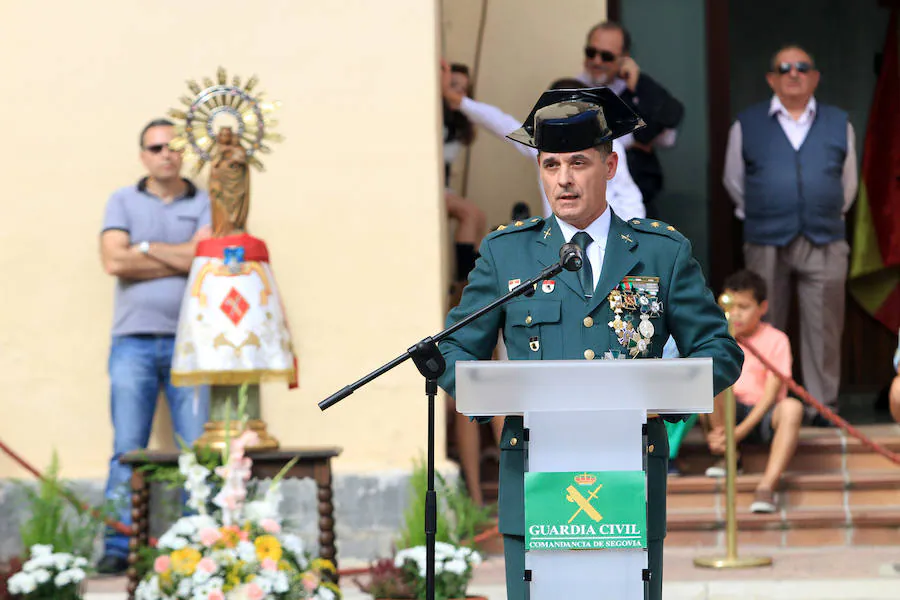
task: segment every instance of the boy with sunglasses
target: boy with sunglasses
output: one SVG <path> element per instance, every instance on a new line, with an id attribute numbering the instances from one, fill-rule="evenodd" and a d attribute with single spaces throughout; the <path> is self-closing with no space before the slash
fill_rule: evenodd
<path id="1" fill-rule="evenodd" d="M 578 79 L 588 86 L 607 86 L 644 120 L 646 127 L 621 139 L 626 151 L 631 174 L 643 197 L 647 218 L 656 217 L 654 199 L 663 188 L 662 167 L 655 153 L 655 147 L 670 147 L 675 144 L 676 130 L 682 119 L 685 108 L 664 87 L 643 72 L 630 54 L 631 37 L 627 30 L 619 23 L 608 21 L 594 26 L 588 33 L 584 53 L 584 70 Z"/>
<path id="2" fill-rule="evenodd" d="M 119 463 L 120 456 L 130 451 L 145 448 L 148 443 L 159 390 L 165 389 L 175 435 L 190 445 L 202 433 L 208 409 L 205 397 L 196 403 L 193 388 L 175 387 L 171 384 L 170 371 L 180 307 L 197 242 L 210 236 L 210 207 L 208 195 L 180 176 L 182 155 L 168 147 L 174 136 L 174 125 L 161 119 L 149 122 L 140 133 L 140 158 L 148 173 L 137 184 L 116 190 L 107 203 L 101 236 L 101 261 L 106 273 L 116 278 L 112 341 L 108 366 L 110 382 L 114 445 L 105 497 L 116 502 L 119 509 L 118 520 L 130 525 L 131 515 L 127 486 L 130 479 L 130 468 Z M 105 540 L 105 553 L 96 569 L 103 574 L 123 573 L 128 567 L 128 538 L 109 532 Z"/>
<path id="3" fill-rule="evenodd" d="M 849 253 L 844 218 L 855 197 L 858 183 L 854 130 L 844 110 L 817 102 L 814 95 L 820 75 L 810 54 L 798 46 L 786 46 L 774 54 L 766 78 L 774 96 L 741 112 L 729 133 L 723 182 L 734 202 L 736 216 L 744 222 L 744 254 L 746 267 L 762 276 L 769 291 L 768 321 L 779 330 L 786 331 L 791 295 L 791 278 L 796 276 L 800 321 L 802 370 L 807 390 L 836 412 L 840 379 L 841 340 L 844 318 L 845 285 Z M 813 412 L 806 414 L 809 424 L 825 426 L 829 423 Z"/>

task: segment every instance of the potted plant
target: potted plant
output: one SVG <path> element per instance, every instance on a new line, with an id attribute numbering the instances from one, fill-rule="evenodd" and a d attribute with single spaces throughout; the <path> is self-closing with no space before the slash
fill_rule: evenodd
<path id="1" fill-rule="evenodd" d="M 491 507 L 479 507 L 470 498 L 460 481 L 453 485 L 437 474 L 437 485 L 442 505 L 438 513 L 435 552 L 435 599 L 440 600 L 453 600 L 467 598 L 481 598 L 467 595 L 467 589 L 473 575 L 473 568 L 482 562 L 481 555 L 472 547 L 474 535 L 490 522 Z M 366 580 L 354 580 L 361 590 L 372 595 L 375 600 L 426 599 L 426 553 L 424 527 L 424 513 L 427 471 L 424 462 L 420 459 L 415 462 L 409 483 L 410 501 L 404 516 L 404 525 L 399 536 L 399 549 L 392 558 L 379 559 L 368 568 Z"/>
<path id="2" fill-rule="evenodd" d="M 36 487 L 20 484 L 27 500 L 28 519 L 19 527 L 22 546 L 28 550 L 24 560 L 14 559 L 0 572 L 0 600 L 8 598 L 34 600 L 80 600 L 83 596 L 92 544 L 101 526 L 101 519 L 93 517 L 89 511 L 70 506 L 70 500 L 74 495 L 60 478 L 59 459 L 54 451 L 49 468 Z"/>
<path id="3" fill-rule="evenodd" d="M 333 583 L 335 568 L 331 562 L 320 558 L 313 559 L 305 552 L 300 538 L 283 530 L 279 509 L 281 499 L 280 480 L 292 464 L 288 464 L 260 496 L 249 483 L 252 461 L 245 453 L 245 449 L 258 443 L 257 433 L 247 430 L 243 408 L 246 396 L 243 392 L 238 413 L 243 433 L 235 439 L 228 440 L 217 467 L 198 460 L 198 452 L 186 447 L 179 458 L 178 473 L 189 496 L 187 505 L 199 514 L 179 518 L 162 536 L 149 559 L 151 566 L 136 590 L 136 600 L 191 600 L 197 598 L 208 600 L 291 600 L 310 598 L 318 600 L 340 600 L 341 590 Z"/>
<path id="4" fill-rule="evenodd" d="M 80 600 L 83 596 L 83 583 L 86 577 L 87 558 L 63 552 L 54 552 L 51 545 L 33 545 L 30 550 L 30 557 L 23 565 L 21 570 L 10 577 L 7 582 L 8 592 L 15 598 L 26 600 Z"/>

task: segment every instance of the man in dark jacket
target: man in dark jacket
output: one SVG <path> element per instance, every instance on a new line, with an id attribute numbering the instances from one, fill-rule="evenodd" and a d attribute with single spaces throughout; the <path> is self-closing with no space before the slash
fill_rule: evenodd
<path id="1" fill-rule="evenodd" d="M 648 218 L 656 217 L 654 199 L 663 187 L 662 169 L 654 150 L 654 146 L 669 147 L 674 145 L 676 137 L 676 128 L 681 121 L 684 111 L 683 105 L 658 83 L 642 71 L 630 54 L 631 38 L 627 30 L 619 23 L 608 21 L 594 26 L 588 33 L 585 47 L 584 72 L 577 78 L 588 86 L 608 86 L 635 112 L 645 121 L 646 127 L 621 140 L 627 151 L 627 158 L 632 176 L 642 193 Z"/>

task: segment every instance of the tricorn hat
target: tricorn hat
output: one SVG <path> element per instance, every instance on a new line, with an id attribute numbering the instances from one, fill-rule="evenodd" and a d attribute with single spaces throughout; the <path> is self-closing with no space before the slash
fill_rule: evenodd
<path id="1" fill-rule="evenodd" d="M 521 127 L 506 137 L 543 152 L 573 152 L 596 146 L 602 143 L 625 135 L 645 126 L 645 122 L 624 103 L 613 91 L 606 87 L 550 90 L 543 93 Z"/>

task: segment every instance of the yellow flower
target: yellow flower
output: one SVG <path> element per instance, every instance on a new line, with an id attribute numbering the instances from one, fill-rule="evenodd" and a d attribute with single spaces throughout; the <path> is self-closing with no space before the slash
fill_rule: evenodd
<path id="1" fill-rule="evenodd" d="M 256 539 L 254 543 L 258 560 L 261 562 L 267 559 L 270 559 L 277 563 L 281 559 L 283 551 L 281 546 L 277 538 L 271 535 L 262 535 Z"/>
<path id="2" fill-rule="evenodd" d="M 195 572 L 196 568 L 202 557 L 199 551 L 190 547 L 186 547 L 171 553 L 171 561 L 172 569 L 176 573 L 183 575 L 191 575 Z"/>
<path id="3" fill-rule="evenodd" d="M 335 573 L 335 567 L 333 563 L 329 560 L 321 558 L 315 558 L 311 564 L 311 568 L 313 571 L 325 573 Z"/>

